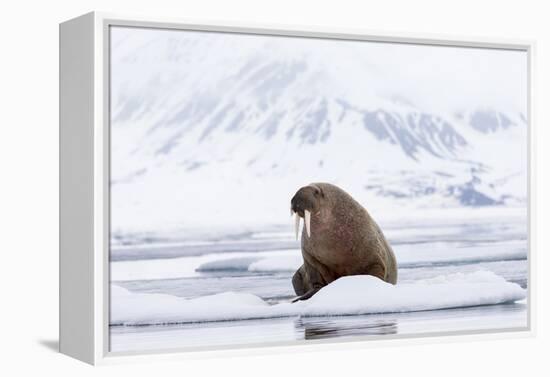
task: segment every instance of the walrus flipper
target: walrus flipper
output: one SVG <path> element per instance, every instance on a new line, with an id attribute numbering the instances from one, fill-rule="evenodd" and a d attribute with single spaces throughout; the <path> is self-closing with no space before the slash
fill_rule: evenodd
<path id="1" fill-rule="evenodd" d="M 375 276 L 384 281 L 386 281 L 386 267 L 379 263 L 377 263 L 370 266 L 369 267 L 365 273 L 367 275 Z"/>
<path id="2" fill-rule="evenodd" d="M 308 291 L 308 287 L 306 286 L 304 266 L 302 265 L 295 273 L 292 279 L 293 289 L 294 287 L 295 293 L 299 296 L 303 295 Z"/>
<path id="3" fill-rule="evenodd" d="M 293 300 L 292 299 L 292 303 L 303 300 L 306 300 L 310 298 L 322 288 L 323 287 L 316 287 L 318 288 L 313 288 L 308 291 L 304 294 L 299 296 Z"/>
<path id="4" fill-rule="evenodd" d="M 295 302 L 301 300 L 306 300 L 311 297 L 324 286 L 323 282 L 322 277 L 319 272 L 312 267 L 305 261 L 304 264 L 297 270 L 292 279 L 293 286 L 296 293 L 299 296 L 291 302 Z"/>

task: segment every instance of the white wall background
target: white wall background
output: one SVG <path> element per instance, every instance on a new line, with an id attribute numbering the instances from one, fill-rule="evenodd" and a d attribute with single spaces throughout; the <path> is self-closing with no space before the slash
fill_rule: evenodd
<path id="1" fill-rule="evenodd" d="M 0 88 L 1 92 L 0 129 L 0 195 L 2 271 L 0 275 L 2 296 L 0 319 L 2 360 L 0 364 L 0 375 L 37 374 L 131 376 L 202 375 L 340 375 L 423 375 L 468 376 L 549 375 L 548 351 L 550 347 L 548 258 L 549 188 L 548 167 L 543 163 L 550 159 L 549 134 L 550 119 L 547 107 L 550 95 L 550 26 L 544 1 L 443 1 L 415 0 L 354 1 L 342 0 L 328 2 L 285 0 L 270 1 L 238 0 L 227 1 L 145 0 L 22 1 L 2 3 Z M 407 345 L 329 352 L 324 351 L 278 355 L 201 360 L 173 363 L 92 368 L 53 352 L 57 346 L 58 230 L 58 23 L 91 10 L 100 10 L 147 15 L 179 17 L 201 20 L 219 20 L 355 28 L 379 31 L 413 32 L 471 36 L 538 39 L 536 83 L 538 168 L 538 222 L 537 297 L 538 337 L 529 339 Z"/>

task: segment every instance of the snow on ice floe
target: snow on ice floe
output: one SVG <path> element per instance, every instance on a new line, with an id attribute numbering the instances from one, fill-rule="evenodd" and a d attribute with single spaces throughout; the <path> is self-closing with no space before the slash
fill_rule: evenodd
<path id="1" fill-rule="evenodd" d="M 165 324 L 220 321 L 302 316 L 333 316 L 421 311 L 508 303 L 526 299 L 526 290 L 487 270 L 466 274 L 458 273 L 394 286 L 371 276 L 350 276 L 341 278 L 325 287 L 309 300 L 295 303 L 282 303 L 271 305 L 258 296 L 243 292 L 229 292 L 189 299 L 164 294 L 134 293 L 116 285 L 111 285 L 111 325 L 132 325 Z"/>

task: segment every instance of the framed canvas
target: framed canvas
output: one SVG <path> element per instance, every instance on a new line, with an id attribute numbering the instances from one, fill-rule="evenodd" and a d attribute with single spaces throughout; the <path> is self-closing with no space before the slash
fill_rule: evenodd
<path id="1" fill-rule="evenodd" d="M 359 31 L 224 24 L 209 25 L 178 21 L 91 13 L 60 24 L 60 351 L 91 364 L 157 357 L 302 350 L 306 348 L 364 346 L 409 340 L 525 336 L 533 333 L 533 193 L 532 42 L 371 33 Z"/>

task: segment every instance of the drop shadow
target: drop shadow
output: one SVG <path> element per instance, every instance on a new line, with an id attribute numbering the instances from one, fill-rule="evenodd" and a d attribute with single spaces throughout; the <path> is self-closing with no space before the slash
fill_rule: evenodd
<path id="1" fill-rule="evenodd" d="M 39 340 L 38 343 L 45 348 L 49 349 L 50 351 L 58 353 L 59 351 L 59 341 L 57 340 Z"/>

